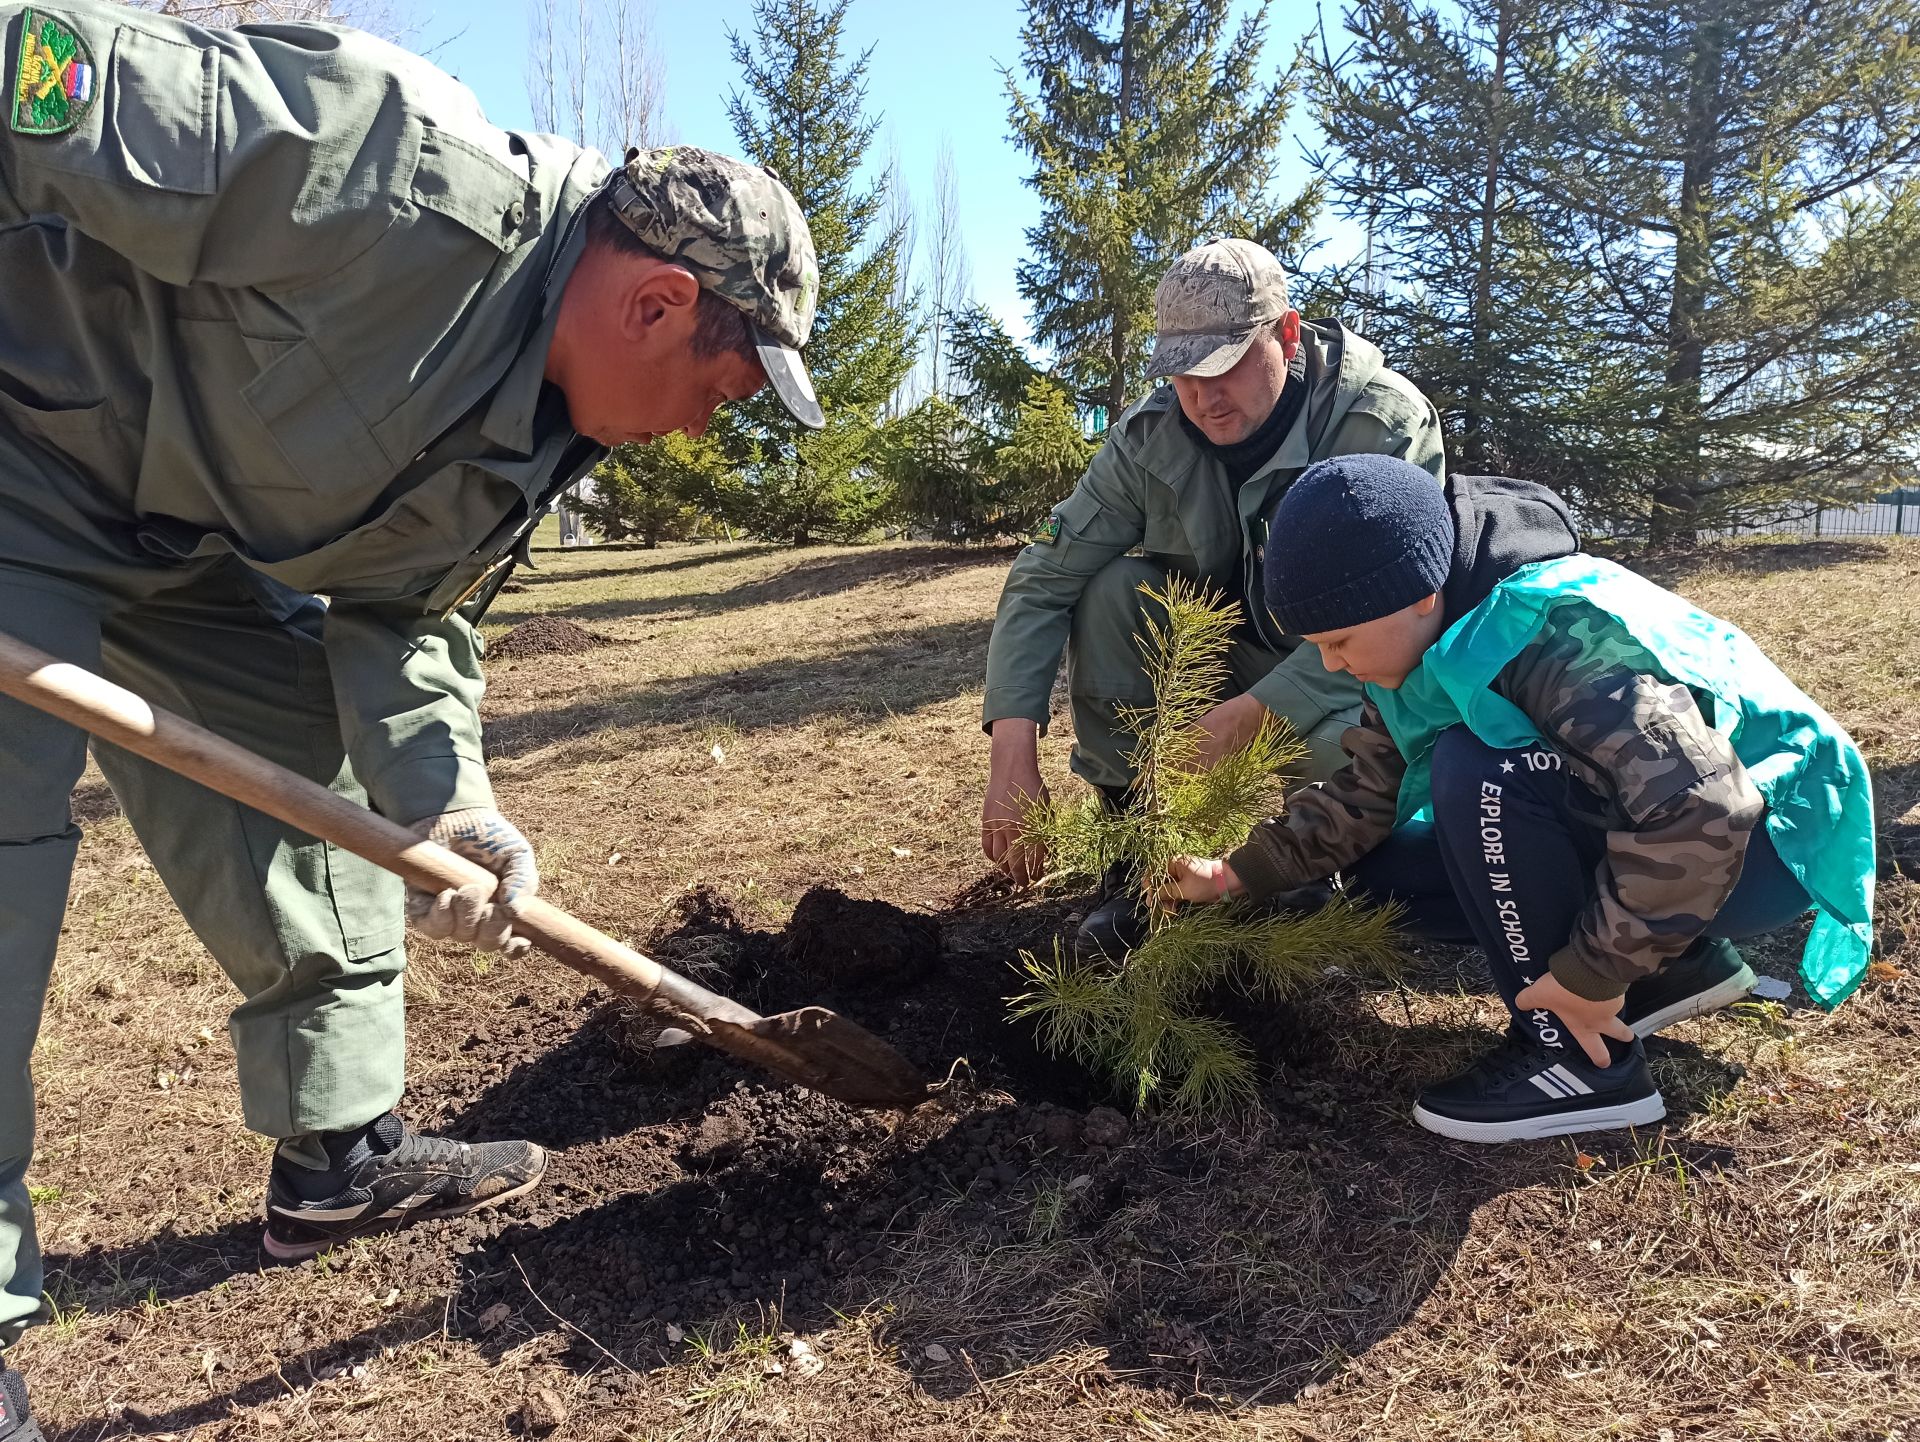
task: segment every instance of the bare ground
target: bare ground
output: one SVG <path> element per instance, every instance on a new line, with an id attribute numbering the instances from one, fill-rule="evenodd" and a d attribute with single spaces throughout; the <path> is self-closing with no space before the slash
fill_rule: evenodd
<path id="1" fill-rule="evenodd" d="M 1867 990 L 1830 1017 L 1796 999 L 1689 1024 L 1655 1046 L 1670 1122 L 1640 1136 L 1486 1150 L 1441 1141 L 1405 1120 L 1412 1091 L 1482 1048 L 1498 1015 L 1470 958 L 1425 955 L 1400 991 L 1332 985 L 1288 1014 L 1262 1114 L 1206 1134 L 1149 1126 L 1101 1139 L 1058 1078 L 1001 1064 L 985 1017 L 963 1027 L 984 1081 L 957 1113 L 887 1125 L 699 1061 L 672 1071 L 631 1062 L 608 1038 L 606 1006 L 553 965 L 419 947 L 411 983 L 409 1112 L 465 1136 L 515 1126 L 554 1144 L 549 1184 L 516 1211 L 357 1243 L 307 1267 L 259 1273 L 251 1260 L 268 1145 L 238 1127 L 223 978 L 179 920 L 95 777 L 75 798 L 88 832 L 39 1055 L 41 1139 L 33 1170 L 56 1317 L 19 1350 L 53 1437 L 628 1438 L 1852 1438 L 1920 1436 L 1920 1040 L 1920 888 L 1892 869 L 1882 885 L 1883 960 Z M 612 644 L 498 662 L 487 707 L 499 794 L 539 847 L 548 894 L 620 936 L 646 938 L 702 880 L 755 925 L 775 930 L 814 884 L 941 913 L 985 988 L 994 974 L 966 937 L 1043 937 L 1063 907 L 977 887 L 978 685 L 1005 553 L 899 546 L 793 553 L 749 546 L 553 553 L 490 617 L 490 634 L 537 617 L 576 622 Z M 1885 543 L 1722 547 L 1657 573 L 1748 631 L 1852 729 L 1876 768 L 1889 862 L 1920 867 L 1920 650 L 1911 639 L 1920 545 Z M 1757 967 L 1790 978 L 1796 936 L 1755 947 Z"/>

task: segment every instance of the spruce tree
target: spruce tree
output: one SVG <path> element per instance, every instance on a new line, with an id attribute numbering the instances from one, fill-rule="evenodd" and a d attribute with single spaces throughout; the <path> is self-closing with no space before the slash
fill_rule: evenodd
<path id="1" fill-rule="evenodd" d="M 803 434 L 769 392 L 722 412 L 714 428 L 732 461 L 747 472 L 739 518 L 758 534 L 803 545 L 822 537 L 853 538 L 875 522 L 885 503 L 884 485 L 868 453 L 883 408 L 913 367 L 921 329 L 913 306 L 896 306 L 906 236 L 900 224 L 886 225 L 886 183 L 863 184 L 857 177 L 879 123 L 866 109 L 866 74 L 872 52 L 847 53 L 844 31 L 850 0 L 754 0 L 752 35 L 728 30 L 729 44 L 743 84 L 729 99 L 729 115 L 743 153 L 780 174 L 808 219 L 820 269 L 820 294 L 813 333 L 804 355 L 829 424 L 821 434 Z"/>
<path id="2" fill-rule="evenodd" d="M 990 492 L 998 534 L 1028 536 L 1045 519 L 1055 505 L 1068 495 L 1089 464 L 1098 446 L 1088 438 L 1068 394 L 1052 378 L 1037 376 L 1029 381 L 1005 443 L 995 450 L 995 482 Z"/>
<path id="3" fill-rule="evenodd" d="M 664 541 L 684 540 L 700 532 L 705 516 L 723 513 L 727 508 L 723 493 L 730 479 L 729 469 L 712 438 L 695 439 L 676 432 L 647 445 L 626 444 L 615 447 L 594 472 L 592 494 L 578 496 L 571 504 L 604 539 L 616 541 L 634 539 L 650 550 Z"/>
<path id="4" fill-rule="evenodd" d="M 1688 544 L 1699 529 L 1819 503 L 1864 499 L 1911 469 L 1917 440 L 1910 407 L 1920 373 L 1920 51 L 1914 47 L 1912 0 L 1843 0 L 1793 7 L 1768 0 L 1624 0 L 1594 7 L 1578 25 L 1556 93 L 1555 161 L 1537 179 L 1541 198 L 1578 216 L 1586 261 L 1608 290 L 1611 338 L 1645 353 L 1651 455 L 1635 506 L 1654 544 Z"/>
<path id="5" fill-rule="evenodd" d="M 1035 162 L 1028 183 L 1042 198 L 1041 220 L 1026 232 L 1030 255 L 1018 268 L 1019 289 L 1031 308 L 1035 342 L 1054 351 L 1065 379 L 1115 418 L 1141 387 L 1152 335 L 1154 288 L 1171 259 L 1205 239 L 1226 233 L 1256 239 L 1285 254 L 1297 248 L 1317 203 L 1317 186 L 1283 206 L 1269 194 L 1288 104 L 1282 85 L 1261 78 L 1267 6 L 1263 4 L 1232 26 L 1233 0 L 1027 0 L 1021 54 L 1031 93 L 1008 71 L 1012 134 Z"/>
<path id="6" fill-rule="evenodd" d="M 1008 332 L 1003 324 L 985 307 L 974 303 L 951 316 L 942 339 L 948 360 L 947 389 L 949 395 L 975 423 L 1004 442 L 1016 422 L 1031 385 L 1037 380 L 1062 389 L 1062 384 L 1029 356 Z"/>
<path id="7" fill-rule="evenodd" d="M 1599 322 L 1605 294 L 1578 255 L 1579 235 L 1557 208 L 1539 204 L 1531 183 L 1553 161 L 1545 95 L 1556 82 L 1570 6 L 1552 1 L 1468 0 L 1443 12 L 1390 0 L 1360 0 L 1346 11 L 1341 39 L 1322 42 L 1307 71 L 1315 115 L 1329 148 L 1312 159 L 1331 184 L 1331 207 L 1367 229 L 1366 261 L 1336 276 L 1343 306 L 1436 403 L 1446 424 L 1453 466 L 1479 472 L 1506 470 L 1573 487 L 1618 463 L 1633 427 L 1615 425 L 1632 405 L 1637 368 Z"/>

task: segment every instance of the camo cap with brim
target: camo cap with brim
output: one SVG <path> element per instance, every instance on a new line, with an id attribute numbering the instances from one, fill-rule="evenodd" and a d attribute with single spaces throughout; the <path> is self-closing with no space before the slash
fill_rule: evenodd
<path id="1" fill-rule="evenodd" d="M 816 430 L 825 424 L 822 410 L 799 352 L 811 333 L 819 291 L 818 267 L 808 224 L 792 194 L 773 171 L 689 145 L 629 152 L 625 165 L 611 177 L 611 198 L 616 213 L 644 245 L 691 272 L 703 285 L 744 312 L 751 323 L 755 345 L 771 386 L 794 418 Z"/>
<path id="2" fill-rule="evenodd" d="M 1148 376 L 1213 377 L 1227 372 L 1244 356 L 1261 328 L 1284 317 L 1289 311 L 1286 277 L 1277 259 L 1261 245 L 1246 239 L 1219 239 L 1190 250 L 1172 265 L 1155 290 L 1156 346 L 1148 361 Z"/>

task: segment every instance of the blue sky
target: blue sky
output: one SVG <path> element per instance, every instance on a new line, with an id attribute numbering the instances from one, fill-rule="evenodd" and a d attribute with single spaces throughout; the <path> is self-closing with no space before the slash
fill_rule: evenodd
<path id="1" fill-rule="evenodd" d="M 936 156 L 944 140 L 953 146 L 975 297 L 992 308 L 1018 337 L 1026 335 L 1026 307 L 1017 292 L 1014 269 L 1024 250 L 1024 229 L 1036 218 L 1036 200 L 1023 183 L 1029 163 L 1008 137 L 1001 65 L 1018 68 L 1022 6 L 1015 0 L 973 0 L 944 4 L 913 0 L 855 0 L 847 19 L 852 45 L 873 50 L 868 76 L 868 110 L 883 117 L 871 160 L 881 163 L 897 147 L 901 169 L 916 203 L 930 204 Z M 474 90 L 491 119 L 510 128 L 529 128 L 532 119 L 526 86 L 528 0 L 413 0 L 416 31 L 409 39 Z M 750 30 L 749 0 L 669 0 L 652 8 L 651 27 L 666 64 L 666 114 L 672 138 L 730 152 L 737 148 L 723 106 L 737 80 L 725 40 L 726 27 Z M 1304 7 L 1273 6 L 1267 62 L 1275 71 L 1290 58 Z M 1283 158 L 1282 191 L 1290 194 L 1307 176 L 1298 141 L 1314 132 L 1303 106 L 1296 106 Z M 1335 246 L 1351 244 L 1344 227 L 1328 219 L 1322 229 Z"/>

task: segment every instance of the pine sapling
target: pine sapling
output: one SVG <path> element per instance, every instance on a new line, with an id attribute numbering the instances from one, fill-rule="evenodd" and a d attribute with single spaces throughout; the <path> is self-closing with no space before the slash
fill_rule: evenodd
<path id="1" fill-rule="evenodd" d="M 1222 856 L 1240 844 L 1256 823 L 1281 811 L 1286 773 L 1306 752 L 1283 726 L 1269 719 L 1245 748 L 1202 770 L 1200 720 L 1222 694 L 1229 679 L 1227 655 L 1240 608 L 1177 576 L 1162 590 L 1142 587 L 1149 600 L 1141 644 L 1156 703 L 1122 709 L 1121 723 L 1136 738 L 1129 754 L 1137 779 L 1124 810 L 1098 799 L 1037 805 L 1026 818 L 1025 838 L 1047 850 L 1055 876 L 1099 877 L 1118 864 L 1135 876 L 1148 918 L 1147 937 L 1120 966 L 1077 961 L 1057 942 L 1051 957 L 1021 956 L 1030 989 L 1009 1000 L 1015 1018 L 1032 1018 L 1044 1048 L 1111 1076 L 1132 1093 L 1136 1106 L 1161 1095 L 1174 1110 L 1215 1114 L 1251 1105 L 1256 1095 L 1252 1049 L 1240 1031 L 1203 1011 L 1208 995 L 1224 985 L 1258 1002 L 1282 996 L 1336 966 L 1385 972 L 1398 960 L 1392 913 L 1338 898 L 1313 911 L 1270 913 L 1242 902 L 1180 908 L 1162 901 L 1159 884 L 1175 856 Z"/>

